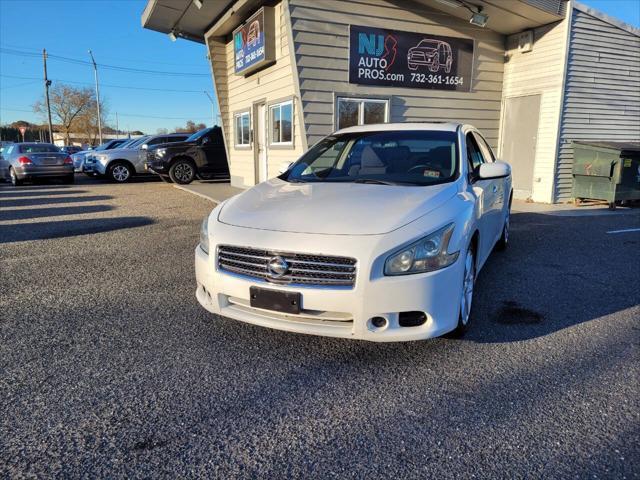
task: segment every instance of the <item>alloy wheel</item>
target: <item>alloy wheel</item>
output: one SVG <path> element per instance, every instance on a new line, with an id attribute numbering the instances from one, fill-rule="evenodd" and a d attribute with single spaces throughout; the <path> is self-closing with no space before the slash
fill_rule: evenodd
<path id="1" fill-rule="evenodd" d="M 185 163 L 181 163 L 176 166 L 174 172 L 175 177 L 179 180 L 183 182 L 187 182 L 191 180 L 193 176 L 193 169 L 189 164 Z"/>
<path id="2" fill-rule="evenodd" d="M 475 274 L 475 262 L 473 252 L 474 251 L 470 250 L 467 253 L 465 260 L 465 266 L 463 282 L 460 304 L 460 313 L 462 324 L 466 326 L 469 321 L 473 297 Z"/>
<path id="3" fill-rule="evenodd" d="M 128 179 L 130 175 L 130 171 L 129 170 L 126 166 L 122 165 L 118 165 L 113 168 L 112 175 L 115 180 L 119 182 L 123 182 L 127 180 Z"/>
<path id="4" fill-rule="evenodd" d="M 504 229 L 503 231 L 504 243 L 507 244 L 509 240 L 510 219 L 510 210 L 508 210 L 505 219 Z"/>

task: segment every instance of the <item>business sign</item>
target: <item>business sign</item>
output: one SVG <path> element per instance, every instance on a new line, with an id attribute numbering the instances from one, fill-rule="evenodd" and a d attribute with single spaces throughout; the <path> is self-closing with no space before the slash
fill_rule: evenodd
<path id="1" fill-rule="evenodd" d="M 470 39 L 440 36 L 431 34 L 399 31 L 351 25 L 350 30 L 349 57 L 349 82 L 357 84 L 411 88 L 463 91 L 469 92 L 471 88 L 474 53 L 474 41 Z"/>
<path id="2" fill-rule="evenodd" d="M 274 13 L 272 7 L 263 7 L 253 15 L 240 27 L 233 32 L 235 73 L 239 75 L 247 75 L 274 62 L 275 60 L 275 36 Z"/>

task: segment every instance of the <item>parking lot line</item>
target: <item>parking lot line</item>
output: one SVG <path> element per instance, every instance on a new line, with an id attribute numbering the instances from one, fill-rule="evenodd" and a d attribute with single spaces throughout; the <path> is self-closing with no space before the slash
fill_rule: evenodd
<path id="1" fill-rule="evenodd" d="M 628 233 L 633 232 L 639 232 L 640 230 L 640 228 L 633 228 L 629 229 L 625 229 L 608 231 L 605 233 L 610 234 Z"/>

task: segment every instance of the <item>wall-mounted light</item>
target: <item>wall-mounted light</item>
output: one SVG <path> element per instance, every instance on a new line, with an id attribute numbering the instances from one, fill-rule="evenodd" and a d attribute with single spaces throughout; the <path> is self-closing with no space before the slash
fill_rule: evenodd
<path id="1" fill-rule="evenodd" d="M 177 39 L 177 34 L 175 30 L 171 30 L 168 34 L 169 37 L 172 42 L 175 42 Z"/>
<path id="2" fill-rule="evenodd" d="M 193 0 L 193 4 L 197 7 L 195 8 L 201 9 L 203 5 L 203 0 Z"/>
<path id="3" fill-rule="evenodd" d="M 489 16 L 485 14 L 480 11 L 478 12 L 472 13 L 470 20 L 469 20 L 471 24 L 481 27 L 485 27 L 488 21 Z"/>
<path id="4" fill-rule="evenodd" d="M 436 0 L 437 2 L 450 7 L 455 8 L 462 6 L 462 5 L 459 1 L 455 0 Z"/>

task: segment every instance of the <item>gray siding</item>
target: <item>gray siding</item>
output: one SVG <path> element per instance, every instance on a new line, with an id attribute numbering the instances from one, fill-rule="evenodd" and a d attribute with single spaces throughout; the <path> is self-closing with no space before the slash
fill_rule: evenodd
<path id="1" fill-rule="evenodd" d="M 628 31 L 578 9 L 573 9 L 566 83 L 561 125 L 559 156 L 557 168 L 555 197 L 557 201 L 567 201 L 571 196 L 573 155 L 570 144 L 571 140 L 640 141 L 640 37 Z"/>
<path id="2" fill-rule="evenodd" d="M 377 95 L 391 97 L 390 122 L 446 120 L 472 123 L 482 131 L 493 146 L 497 147 L 501 104 L 505 37 L 487 29 L 479 28 L 444 13 L 407 0 L 405 9 L 398 8 L 398 3 L 390 0 L 354 0 L 350 1 L 332 0 L 289 0 L 296 66 L 298 74 L 307 140 L 310 145 L 334 130 L 334 93 L 364 97 Z M 374 26 L 385 28 L 475 39 L 475 61 L 471 92 L 458 92 L 354 85 L 348 83 L 348 42 L 349 24 Z"/>
<path id="3" fill-rule="evenodd" d="M 554 14 L 563 15 L 566 11 L 568 0 L 523 0 L 525 3 Z"/>

